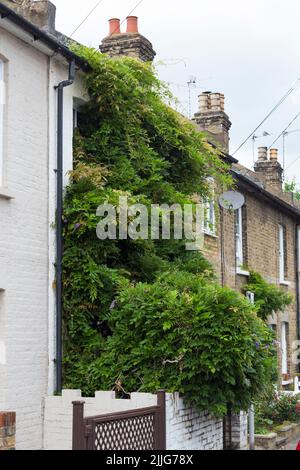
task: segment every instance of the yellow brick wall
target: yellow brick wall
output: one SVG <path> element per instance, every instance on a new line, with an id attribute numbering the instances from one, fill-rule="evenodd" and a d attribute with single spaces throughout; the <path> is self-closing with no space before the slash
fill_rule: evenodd
<path id="1" fill-rule="evenodd" d="M 253 270 L 261 274 L 269 282 L 280 286 L 279 271 L 279 224 L 285 225 L 287 232 L 287 274 L 286 279 L 291 285 L 281 287 L 292 294 L 295 300 L 293 304 L 286 308 L 285 312 L 276 314 L 278 339 L 280 341 L 281 321 L 289 321 L 289 333 L 288 344 L 289 374 L 293 375 L 298 369 L 296 365 L 292 364 L 292 344 L 297 338 L 296 272 L 295 265 L 295 220 L 277 208 L 260 200 L 252 194 L 244 192 L 246 208 L 247 226 L 247 263 L 249 270 Z M 247 277 L 236 273 L 235 246 L 235 230 L 234 213 L 224 210 L 222 214 L 217 215 L 216 237 L 205 235 L 204 252 L 215 268 L 219 279 L 226 285 L 239 291 L 247 281 Z M 223 245 L 224 272 L 222 277 L 221 261 L 222 245 Z M 281 354 L 279 345 L 278 352 L 279 367 L 281 372 Z M 223 219 L 223 236 L 221 236 L 221 223 Z"/>

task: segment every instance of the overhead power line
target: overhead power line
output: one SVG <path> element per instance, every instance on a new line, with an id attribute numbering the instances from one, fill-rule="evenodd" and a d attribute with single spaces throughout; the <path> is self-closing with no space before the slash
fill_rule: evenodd
<path id="1" fill-rule="evenodd" d="M 286 171 L 292 167 L 300 158 L 300 154 L 286 169 Z"/>
<path id="2" fill-rule="evenodd" d="M 272 143 L 269 147 L 269 150 L 280 138 L 281 137 L 282 137 L 290 127 L 297 119 L 300 115 L 300 111 L 292 120 L 288 125 L 278 136 Z"/>
<path id="3" fill-rule="evenodd" d="M 128 14 L 125 18 L 121 21 L 120 26 L 122 26 L 126 20 L 128 16 L 131 16 L 144 0 L 140 0 Z M 109 37 L 113 35 L 117 30 L 116 28 L 110 35 Z M 98 47 L 98 49 L 97 52 L 99 49 Z"/>
<path id="4" fill-rule="evenodd" d="M 80 23 L 74 30 L 69 37 L 70 38 L 74 37 L 73 36 L 87 20 L 93 13 L 104 0 L 99 0 L 96 4 L 90 11 L 88 14 Z"/>
<path id="5" fill-rule="evenodd" d="M 140 5 L 144 0 L 140 0 L 129 13 L 127 16 L 133 15 L 131 14 L 134 13 L 134 12 Z M 121 24 L 123 24 L 125 22 L 126 18 L 125 17 Z"/>
<path id="6" fill-rule="evenodd" d="M 144 0 L 140 0 L 128 14 L 125 18 L 121 21 L 120 26 L 122 26 L 126 20 L 128 16 L 131 16 Z M 111 33 L 112 36 L 116 31 L 116 30 Z"/>
<path id="7" fill-rule="evenodd" d="M 300 84 L 300 78 L 298 78 L 294 84 L 287 92 L 272 109 L 267 115 L 251 133 L 241 144 L 235 151 L 233 154 L 234 155 L 240 150 L 255 133 L 280 106 L 299 86 Z"/>

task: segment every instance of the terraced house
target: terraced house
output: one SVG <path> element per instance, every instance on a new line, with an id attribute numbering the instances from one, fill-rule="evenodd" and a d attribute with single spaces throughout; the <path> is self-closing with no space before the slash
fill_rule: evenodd
<path id="1" fill-rule="evenodd" d="M 69 63 L 81 70 L 85 64 L 65 46 L 63 36 L 55 31 L 55 7 L 48 1 L 27 2 L 7 0 L 0 2 L 0 82 L 1 89 L 0 120 L 0 218 L 1 222 L 0 239 L 0 411 L 13 411 L 17 413 L 17 449 L 41 449 L 42 443 L 43 396 L 48 393 L 53 393 L 56 387 L 57 344 L 56 337 L 56 292 L 54 288 L 56 251 L 55 246 L 55 215 L 57 172 L 57 153 L 58 143 L 64 155 L 64 165 L 59 176 L 67 181 L 67 173 L 72 167 L 73 114 L 76 114 L 76 107 L 85 97 L 79 70 L 74 78 L 69 76 Z M 64 89 L 64 99 L 58 116 L 58 85 Z"/>
<path id="2" fill-rule="evenodd" d="M 87 65 L 67 47 L 67 39 L 55 30 L 55 7 L 47 0 L 2 0 L 0 4 L 0 293 L 0 410 L 17 412 L 17 427 L 16 444 L 18 449 L 42 449 L 43 443 L 44 398 L 49 395 L 52 400 L 55 390 L 60 390 L 61 336 L 59 317 L 60 313 L 60 241 L 53 226 L 56 216 L 59 223 L 60 196 L 63 185 L 68 181 L 67 173 L 73 167 L 72 138 L 79 108 L 87 99 L 83 78 Z M 276 150 L 260 149 L 254 171 L 247 170 L 228 154 L 230 121 L 224 110 L 224 95 L 217 93 L 205 93 L 200 96 L 200 108 L 193 120 L 200 130 L 208 132 L 210 140 L 222 148 L 222 157 L 233 166 L 231 170 L 239 191 L 245 196 L 245 205 L 234 213 L 220 209 L 214 200 L 207 204 L 209 222 L 205 226 L 205 252 L 215 267 L 222 284 L 240 290 L 247 281 L 250 268 L 261 273 L 266 280 L 280 286 L 293 295 L 294 301 L 284 312 L 275 312 L 269 320 L 270 326 L 276 331 L 280 345 L 278 351 L 283 386 L 288 386 L 298 369 L 292 361 L 293 342 L 299 338 L 299 272 L 300 208 L 291 195 L 282 191 L 282 170 Z M 138 32 L 137 17 L 128 17 L 127 33 L 120 33 L 120 20 L 110 20 L 110 33 L 103 41 L 100 50 L 112 56 L 127 55 L 146 61 L 152 61 L 156 54 L 151 43 Z M 217 426 L 213 423 L 211 432 L 218 432 L 222 441 L 222 421 Z"/>
<path id="3" fill-rule="evenodd" d="M 245 196 L 245 204 L 238 210 L 231 212 L 218 207 L 213 201 L 209 204 L 208 218 L 210 222 L 205 229 L 205 252 L 216 268 L 222 284 L 240 290 L 247 282 L 250 270 L 260 273 L 267 281 L 280 287 L 293 296 L 294 302 L 283 312 L 276 312 L 267 320 L 278 336 L 278 353 L 281 385 L 287 388 L 293 381 L 294 374 L 299 371 L 297 363 L 292 360 L 295 344 L 299 337 L 300 320 L 299 309 L 299 271 L 300 207 L 292 193 L 283 192 L 283 169 L 279 161 L 278 150 L 259 147 L 258 156 L 253 172 L 236 162 L 232 162 L 232 173 L 237 189 Z M 229 131 L 232 124 L 224 110 L 224 96 L 219 93 L 206 92 L 199 96 L 199 112 L 195 114 L 194 121 L 201 130 L 207 132 L 210 139 L 221 147 L 226 155 L 229 150 Z"/>
<path id="4" fill-rule="evenodd" d="M 16 449 L 41 449 L 43 445 L 44 398 L 61 389 L 61 368 L 62 356 L 61 333 L 61 260 L 62 250 L 60 234 L 62 190 L 68 181 L 68 173 L 73 167 L 73 132 L 77 124 L 78 111 L 81 105 L 88 100 L 83 77 L 89 66 L 68 48 L 68 39 L 55 29 L 56 8 L 49 0 L 2 0 L 0 4 L 0 218 L 1 222 L 0 239 L 0 412 L 13 411 L 17 415 Z M 115 49 L 117 54 L 121 51 L 144 60 L 153 60 L 155 53 L 150 42 L 137 32 L 137 19 L 131 16 L 128 20 L 127 33 L 121 36 L 121 41 Z M 109 49 L 111 32 L 118 38 L 116 26 L 120 26 L 120 22 L 112 20 L 110 24 L 110 34 L 103 42 Z M 9 414 L 1 420 L 14 423 L 13 417 Z"/>

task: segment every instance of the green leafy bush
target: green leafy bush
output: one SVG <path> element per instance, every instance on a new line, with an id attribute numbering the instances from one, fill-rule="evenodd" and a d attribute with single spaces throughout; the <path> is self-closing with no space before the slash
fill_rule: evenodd
<path id="1" fill-rule="evenodd" d="M 206 178 L 213 177 L 221 190 L 232 183 L 227 167 L 194 126 L 170 108 L 171 95 L 157 78 L 151 66 L 130 58 L 111 59 L 80 47 L 78 51 L 92 64 L 92 72 L 87 75 L 87 87 L 92 100 L 81 110 L 80 127 L 74 142 L 75 170 L 72 174 L 72 182 L 67 189 L 64 210 L 64 387 L 82 388 L 84 394 L 93 394 L 96 389 L 114 388 L 119 391 L 154 391 L 162 387 L 169 391 L 179 391 L 195 406 L 220 414 L 225 413 L 229 404 L 235 409 L 245 408 L 269 379 L 270 365 L 273 361 L 271 332 L 257 316 L 253 307 L 238 293 L 217 285 L 210 265 L 200 252 L 185 252 L 185 240 L 113 240 L 99 241 L 96 236 L 97 207 L 105 202 L 117 207 L 119 195 L 127 195 L 129 204 L 142 203 L 148 207 L 152 204 L 193 203 L 195 193 L 201 198 L 209 197 L 211 187 Z M 101 327 L 105 321 L 113 335 L 103 339 Z"/>
<path id="2" fill-rule="evenodd" d="M 268 316 L 273 314 L 273 312 L 282 311 L 290 304 L 293 302 L 293 297 L 282 289 L 272 284 L 267 283 L 261 275 L 257 273 L 252 271 L 250 275 L 248 283 L 244 286 L 244 292 L 250 291 L 255 294 L 255 304 L 258 309 L 258 314 L 263 320 L 267 320 Z"/>
<path id="3" fill-rule="evenodd" d="M 290 395 L 279 392 L 272 386 L 267 389 L 260 399 L 255 402 L 255 417 L 256 433 L 261 433 L 262 430 L 269 431 L 274 430 L 274 427 L 287 422 L 294 423 L 300 421 L 300 414 L 299 405 L 300 395 Z"/>
<path id="4" fill-rule="evenodd" d="M 286 181 L 284 184 L 284 191 L 288 193 L 292 193 L 296 201 L 300 201 L 300 192 L 296 182 L 295 179 L 294 180 L 290 182 Z"/>
<path id="5" fill-rule="evenodd" d="M 273 337 L 271 332 L 257 316 L 253 308 L 243 296 L 229 289 L 224 289 L 213 283 L 209 285 L 203 276 L 198 276 L 185 272 L 165 273 L 152 284 L 140 283 L 122 290 L 109 318 L 113 333 L 103 347 L 100 357 L 87 367 L 87 374 L 90 380 L 86 391 L 90 393 L 99 388 L 129 391 L 133 390 L 153 392 L 161 388 L 182 393 L 186 400 L 199 409 L 206 409 L 216 414 L 225 414 L 228 405 L 232 405 L 233 409 L 246 409 L 255 395 L 268 380 L 269 365 L 273 359 L 272 346 Z"/>

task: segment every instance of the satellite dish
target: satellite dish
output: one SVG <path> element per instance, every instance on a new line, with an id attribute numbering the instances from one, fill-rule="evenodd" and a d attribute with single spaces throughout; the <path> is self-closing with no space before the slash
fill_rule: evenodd
<path id="1" fill-rule="evenodd" d="M 219 204 L 220 202 L 221 207 L 227 210 L 235 210 L 239 209 L 244 205 L 245 201 L 245 197 L 241 193 L 234 191 L 229 191 L 222 194 L 219 199 Z"/>

